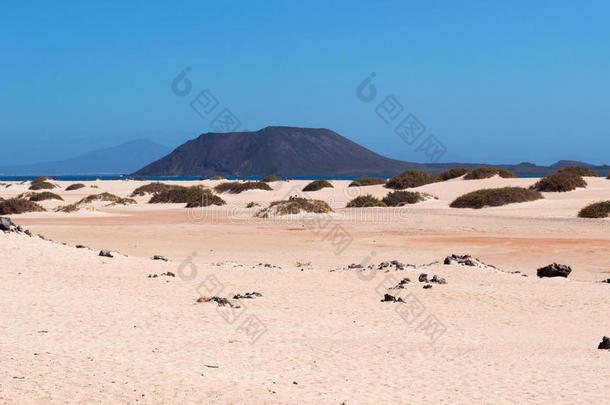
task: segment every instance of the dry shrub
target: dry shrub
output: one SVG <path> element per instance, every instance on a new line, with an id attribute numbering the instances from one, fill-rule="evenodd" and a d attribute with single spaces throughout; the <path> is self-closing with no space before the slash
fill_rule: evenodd
<path id="1" fill-rule="evenodd" d="M 566 192 L 574 190 L 577 188 L 584 188 L 588 185 L 581 176 L 569 171 L 563 172 L 556 172 L 540 180 L 530 188 L 538 191 L 549 192 Z"/>
<path id="2" fill-rule="evenodd" d="M 500 168 L 481 166 L 483 167 L 478 167 L 468 172 L 464 178 L 464 179 L 468 180 L 477 179 L 483 179 L 490 178 L 496 175 L 496 174 L 503 178 L 515 178 L 516 176 L 514 173 L 508 170 Z"/>
<path id="3" fill-rule="evenodd" d="M 131 197 L 142 196 L 149 194 L 154 194 L 163 192 L 168 190 L 174 187 L 180 187 L 178 186 L 171 186 L 163 183 L 157 182 L 153 182 L 151 183 L 137 188 L 132 192 Z"/>
<path id="4" fill-rule="evenodd" d="M 347 203 L 346 208 L 358 207 L 386 207 L 386 204 L 373 196 L 369 194 L 357 197 Z"/>
<path id="5" fill-rule="evenodd" d="M 46 210 L 41 206 L 35 202 L 24 199 L 16 198 L 0 201 L 0 215 L 6 215 L 19 214 L 29 212 L 41 212 Z"/>
<path id="6" fill-rule="evenodd" d="M 382 178 L 370 177 L 361 177 L 353 180 L 349 185 L 349 187 L 355 187 L 368 186 L 373 185 L 386 184 L 387 180 Z"/>
<path id="7" fill-rule="evenodd" d="M 397 207 L 402 206 L 408 204 L 414 204 L 418 202 L 423 201 L 425 198 L 422 193 L 406 191 L 395 191 L 389 193 L 382 200 L 383 203 L 390 207 Z"/>
<path id="8" fill-rule="evenodd" d="M 59 207 L 55 210 L 58 212 L 67 212 L 67 213 L 79 210 L 83 205 L 90 204 L 96 201 L 109 202 L 108 206 L 113 205 L 123 205 L 136 204 L 136 201 L 130 198 L 124 198 L 114 195 L 110 193 L 104 192 L 105 193 L 90 195 L 82 199 L 75 203 L 64 206 Z"/>
<path id="9" fill-rule="evenodd" d="M 439 177 L 423 171 L 410 170 L 406 170 L 400 174 L 391 178 L 387 183 L 385 187 L 392 189 L 400 190 L 408 188 L 413 188 L 440 181 Z"/>
<path id="10" fill-rule="evenodd" d="M 323 188 L 333 188 L 332 184 L 329 182 L 325 180 L 316 180 L 309 183 L 309 184 L 304 187 L 302 191 L 307 192 L 311 192 L 320 190 Z"/>
<path id="11" fill-rule="evenodd" d="M 468 173 L 469 173 L 470 169 L 458 167 L 443 171 L 439 174 L 439 177 L 444 181 L 463 176 L 464 175 Z"/>
<path id="12" fill-rule="evenodd" d="M 589 168 L 581 166 L 567 166 L 559 170 L 555 173 L 566 173 L 564 172 L 572 173 L 579 176 L 586 177 L 598 177 L 598 174 L 594 171 Z"/>
<path id="13" fill-rule="evenodd" d="M 273 182 L 282 181 L 282 178 L 276 175 L 267 175 L 269 176 L 265 176 L 261 181 L 262 182 Z"/>
<path id="14" fill-rule="evenodd" d="M 519 187 L 505 187 L 503 188 L 485 189 L 479 190 L 460 196 L 449 205 L 453 208 L 474 208 L 479 209 L 485 207 L 494 207 L 514 203 L 533 201 L 544 198 L 539 192 L 531 189 L 527 189 Z"/>
<path id="15" fill-rule="evenodd" d="M 293 198 L 289 200 L 279 201 L 272 202 L 268 207 L 257 212 L 256 216 L 262 218 L 267 218 L 271 216 L 296 215 L 303 211 L 309 213 L 315 213 L 317 214 L 333 212 L 330 206 L 325 201 L 300 198 Z"/>
<path id="16" fill-rule="evenodd" d="M 62 197 L 54 193 L 46 191 L 46 192 L 37 193 L 33 193 L 29 196 L 29 200 L 35 202 L 54 199 L 62 201 L 64 201 Z"/>
<path id="17" fill-rule="evenodd" d="M 214 189 L 216 192 L 221 193 L 228 192 L 234 194 L 238 194 L 245 191 L 258 189 L 259 190 L 271 191 L 272 189 L 267 183 L 260 181 L 249 181 L 245 182 L 234 181 L 230 182 L 224 182 L 216 186 Z"/>
<path id="18" fill-rule="evenodd" d="M 66 191 L 74 191 L 85 187 L 85 185 L 81 183 L 76 183 L 71 185 L 66 188 Z"/>
<path id="19" fill-rule="evenodd" d="M 580 210 L 578 216 L 584 218 L 605 218 L 610 216 L 610 201 L 602 201 L 591 204 Z"/>

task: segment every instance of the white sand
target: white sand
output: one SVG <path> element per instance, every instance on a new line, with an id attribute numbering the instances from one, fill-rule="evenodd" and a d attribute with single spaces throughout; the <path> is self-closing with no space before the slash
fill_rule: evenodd
<path id="1" fill-rule="evenodd" d="M 418 188 L 439 198 L 404 208 L 344 209 L 346 201 L 367 192 L 382 198 L 388 191 L 382 187 L 347 188 L 348 181 L 334 181 L 334 188 L 306 194 L 329 202 L 336 212 L 328 223 L 300 218 L 289 220 L 264 220 L 251 218 L 256 210 L 244 208 L 249 201 L 266 203 L 299 193 L 306 181 L 271 183 L 275 191 L 250 191 L 237 195 L 222 194 L 228 205 L 205 210 L 188 210 L 174 204 L 148 205 L 148 197 L 137 197 L 138 205 L 87 210 L 71 214 L 48 212 L 10 216 L 14 222 L 67 246 L 17 234 L 0 234 L 0 365 L 0 403 L 313 403 L 328 404 L 409 403 L 566 403 L 608 403 L 610 392 L 610 352 L 595 349 L 603 335 L 610 335 L 610 285 L 594 282 L 609 277 L 610 219 L 585 220 L 575 217 L 580 209 L 591 202 L 610 199 L 610 180 L 587 177 L 588 187 L 567 193 L 544 193 L 545 200 L 479 210 L 448 208 L 449 202 L 463 193 L 481 188 L 533 184 L 537 179 L 452 180 Z M 73 192 L 61 191 L 71 182 L 57 182 L 65 202 L 42 202 L 47 210 L 105 190 L 126 198 L 142 181 L 99 181 Z M 403 271 L 363 273 L 341 268 L 369 259 L 375 263 L 395 259 L 418 266 Z M 215 303 L 194 303 L 200 295 L 230 296 L 248 291 L 259 291 L 264 297 L 237 301 L 243 310 L 218 309 Z M 497 271 L 427 263 L 440 260 L 452 253 L 468 253 L 502 269 Z M 407 323 L 398 312 L 411 305 L 379 302 L 384 291 L 409 301 L 416 297 L 425 309 L 417 319 Z M 574 270 L 568 279 L 537 279 L 535 269 L 553 262 L 569 264 Z M 239 325 L 249 319 L 259 319 L 267 330 L 255 342 Z M 421 322 L 433 315 L 444 326 L 433 345 Z M 424 290 L 416 278 L 422 272 L 447 278 L 448 283 Z M 0 188 L 0 197 L 7 198 L 27 191 L 27 184 Z M 387 290 L 381 287 L 406 277 L 416 281 L 403 290 Z M 341 252 L 332 231 L 345 231 L 350 241 Z M 129 255 L 104 258 L 97 256 L 99 249 L 110 249 Z M 225 287 L 210 294 L 201 284 L 210 285 L 211 276 Z M 156 253 L 171 258 L 168 263 L 148 259 Z M 146 277 L 171 271 L 178 277 Z M 196 273 L 181 264 L 189 257 Z M 77 244 L 89 245 L 93 250 L 73 248 Z M 215 185 L 219 182 L 204 181 L 191 184 Z M 282 267 L 268 269 L 259 262 Z M 297 268 L 296 262 L 312 264 Z"/>

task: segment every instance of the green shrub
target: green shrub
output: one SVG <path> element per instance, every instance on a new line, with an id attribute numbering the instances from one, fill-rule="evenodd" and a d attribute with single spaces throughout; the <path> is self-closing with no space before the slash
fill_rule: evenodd
<path id="1" fill-rule="evenodd" d="M 349 185 L 349 187 L 355 187 L 368 186 L 373 185 L 386 184 L 387 180 L 382 178 L 370 177 L 361 177 L 353 180 Z"/>
<path id="2" fill-rule="evenodd" d="M 447 170 L 444 171 L 440 173 L 439 177 L 444 181 L 462 176 L 466 174 L 470 171 L 469 169 L 465 168 L 457 167 L 459 168 L 454 168 Z"/>
<path id="3" fill-rule="evenodd" d="M 424 196 L 420 193 L 416 192 L 404 191 L 395 191 L 387 194 L 382 200 L 383 203 L 390 207 L 397 207 L 402 206 L 408 204 L 414 204 L 424 200 Z"/>
<path id="4" fill-rule="evenodd" d="M 556 172 L 540 180 L 530 188 L 538 191 L 551 192 L 565 192 L 574 190 L 577 188 L 585 188 L 587 185 L 586 181 L 580 176 L 569 171 L 563 172 Z"/>
<path id="5" fill-rule="evenodd" d="M 81 183 L 76 183 L 71 185 L 66 188 L 66 191 L 74 191 L 85 187 L 85 185 Z"/>
<path id="6" fill-rule="evenodd" d="M 423 171 L 407 170 L 400 174 L 391 178 L 386 184 L 385 187 L 392 189 L 400 190 L 408 188 L 413 188 L 440 181 L 439 177 Z"/>
<path id="7" fill-rule="evenodd" d="M 267 176 L 266 176 L 260 181 L 265 182 L 273 182 L 282 181 L 282 178 L 278 176 L 274 175 L 269 175 Z"/>
<path id="8" fill-rule="evenodd" d="M 479 209 L 485 207 L 494 207 L 514 203 L 524 202 L 537 200 L 543 198 L 541 194 L 535 190 L 516 187 L 505 187 L 503 188 L 485 189 L 479 190 L 460 196 L 449 205 L 453 208 L 474 208 Z"/>
<path id="9" fill-rule="evenodd" d="M 463 179 L 469 180 L 474 179 L 483 179 L 490 178 L 496 175 L 496 174 L 503 178 L 515 178 L 516 176 L 514 173 L 508 170 L 500 168 L 482 166 L 471 170 Z"/>
<path id="10" fill-rule="evenodd" d="M 386 207 L 386 204 L 373 196 L 369 194 L 357 197 L 347 203 L 346 207 L 350 208 L 353 207 Z"/>
<path id="11" fill-rule="evenodd" d="M 563 168 L 558 170 L 557 173 L 562 173 L 567 172 L 575 174 L 579 176 L 586 177 L 598 177 L 597 173 L 594 171 L 586 167 L 580 166 L 567 166 Z"/>
<path id="12" fill-rule="evenodd" d="M 36 193 L 32 193 L 32 194 L 29 198 L 30 201 L 36 202 L 53 199 L 63 201 L 62 197 L 54 193 L 50 192 L 46 192 Z"/>
<path id="13" fill-rule="evenodd" d="M 292 198 L 288 200 L 272 202 L 268 207 L 259 211 L 255 216 L 262 218 L 267 218 L 270 216 L 297 215 L 302 211 L 309 213 L 328 213 L 333 211 L 329 205 L 325 202 L 320 200 L 314 200 L 302 198 Z"/>
<path id="14" fill-rule="evenodd" d="M 41 212 L 46 210 L 41 206 L 35 202 L 24 199 L 16 198 L 5 200 L 0 202 L 0 215 L 6 215 L 19 214 L 29 212 Z"/>
<path id="15" fill-rule="evenodd" d="M 221 206 L 227 204 L 222 198 L 217 195 L 213 194 L 210 190 L 206 189 L 201 191 L 203 192 L 200 197 L 194 200 L 187 202 L 186 208 L 207 207 L 212 205 Z"/>
<path id="16" fill-rule="evenodd" d="M 307 192 L 317 191 L 323 188 L 333 188 L 332 184 L 325 180 L 315 180 L 310 183 L 304 187 L 302 191 Z"/>
<path id="17" fill-rule="evenodd" d="M 146 185 L 138 187 L 132 192 L 131 197 L 139 196 L 143 196 L 147 194 L 154 194 L 166 191 L 174 187 L 183 187 L 181 186 L 171 186 L 163 183 L 157 182 L 153 182 Z"/>
<path id="18" fill-rule="evenodd" d="M 578 216 L 584 218 L 605 218 L 610 216 L 610 201 L 603 201 L 601 202 L 593 203 L 580 210 Z"/>

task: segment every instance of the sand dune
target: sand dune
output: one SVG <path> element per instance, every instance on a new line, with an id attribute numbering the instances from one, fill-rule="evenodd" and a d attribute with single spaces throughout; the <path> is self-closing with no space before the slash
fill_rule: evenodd
<path id="1" fill-rule="evenodd" d="M 389 191 L 380 186 L 349 188 L 346 181 L 333 181 L 334 188 L 303 194 L 327 201 L 335 210 L 327 222 L 303 217 L 263 220 L 252 217 L 257 208 L 244 208 L 250 200 L 264 204 L 299 193 L 307 181 L 271 183 L 274 190 L 221 195 L 228 205 L 192 211 L 175 204 L 145 204 L 149 197 L 136 197 L 138 205 L 106 207 L 100 204 L 73 214 L 46 212 L 11 216 L 14 222 L 57 242 L 17 233 L 0 233 L 0 282 L 3 287 L 0 309 L 0 403 L 171 403 L 309 403 L 332 404 L 403 403 L 605 403 L 610 395 L 610 352 L 595 349 L 603 336 L 610 334 L 608 315 L 610 285 L 597 282 L 609 278 L 610 219 L 586 220 L 575 217 L 579 209 L 591 202 L 610 198 L 610 180 L 587 177 L 588 187 L 567 193 L 544 193 L 544 200 L 480 210 L 448 208 L 456 196 L 481 188 L 533 184 L 537 179 L 491 179 L 467 181 L 458 179 L 417 188 L 439 198 L 402 208 L 345 209 L 345 203 L 360 194 L 383 196 Z M 108 192 L 127 198 L 142 181 L 98 181 L 72 193 L 63 191 L 69 182 L 56 182 L 64 202 L 46 201 L 41 204 L 49 210 L 95 193 Z M 574 268 L 568 279 L 538 279 L 535 269 L 553 262 L 568 264 Z M 441 264 L 445 255 L 470 253 L 498 269 Z M 395 259 L 412 266 L 371 271 L 347 268 L 352 263 L 374 264 Z M 228 298 L 241 308 L 218 307 L 215 303 L 195 303 L 196 298 L 215 295 Z M 447 284 L 424 289 L 417 277 L 422 273 L 446 278 Z M 26 191 L 28 185 L 15 183 L 9 188 L 0 187 L 0 197 L 9 198 Z M 234 294 L 257 291 L 264 296 L 253 299 L 231 300 Z M 385 292 L 404 299 L 407 303 L 379 302 Z M 411 279 L 404 289 L 387 289 L 406 277 Z M 113 259 L 97 256 L 100 248 L 115 251 Z M 150 260 L 155 253 L 169 257 L 168 262 Z M 191 183 L 213 186 L 219 181 L 200 181 Z M 177 276 L 147 277 L 169 272 Z M 91 249 L 75 249 L 76 244 L 87 245 Z"/>

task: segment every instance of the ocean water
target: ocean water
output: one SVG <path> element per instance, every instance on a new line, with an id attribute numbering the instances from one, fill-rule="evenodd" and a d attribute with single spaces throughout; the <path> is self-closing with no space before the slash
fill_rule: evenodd
<path id="1" fill-rule="evenodd" d="M 93 174 L 89 175 L 72 175 L 48 176 L 61 181 L 69 181 L 73 182 L 84 181 L 93 181 L 97 179 L 102 180 L 126 180 L 133 177 L 126 175 L 100 175 Z M 190 181 L 201 180 L 202 176 L 136 176 L 132 178 L 151 181 Z M 376 175 L 363 175 L 361 176 L 320 176 L 298 177 L 289 177 L 295 180 L 352 180 L 359 177 L 384 177 Z M 9 181 L 13 182 L 30 181 L 38 177 L 38 176 L 0 176 L 0 181 Z M 262 176 L 247 176 L 241 177 L 231 176 L 227 176 L 226 180 L 260 180 Z M 520 178 L 535 178 L 540 176 L 516 176 Z"/>

